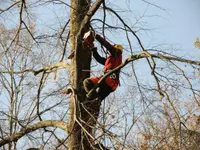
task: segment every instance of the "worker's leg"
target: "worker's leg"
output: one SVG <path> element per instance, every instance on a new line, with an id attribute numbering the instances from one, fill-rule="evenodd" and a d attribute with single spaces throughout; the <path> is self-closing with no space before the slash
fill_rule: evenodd
<path id="1" fill-rule="evenodd" d="M 88 78 L 84 80 L 83 83 L 84 88 L 87 93 L 94 87 L 94 83 L 89 79 L 91 78 Z"/>
<path id="2" fill-rule="evenodd" d="M 114 78 L 111 76 L 110 76 L 106 78 L 103 82 L 99 88 L 98 94 L 101 101 L 107 97 L 111 92 L 115 91 L 118 86 L 119 82 L 119 80 L 115 78 Z"/>
<path id="3" fill-rule="evenodd" d="M 100 96 L 98 97 L 100 100 L 101 101 L 107 97 L 111 92 L 113 92 L 112 88 L 104 82 L 104 84 L 103 82 L 99 88 L 98 94 Z"/>
<path id="4" fill-rule="evenodd" d="M 95 85 L 100 79 L 102 77 L 91 77 L 93 78 L 88 78 L 83 81 L 83 85 L 86 92 L 86 93 L 90 93 L 89 92 Z M 87 98 L 91 99 L 94 99 L 98 97 L 98 95 L 96 91 L 95 91 L 90 95 L 91 96 Z"/>

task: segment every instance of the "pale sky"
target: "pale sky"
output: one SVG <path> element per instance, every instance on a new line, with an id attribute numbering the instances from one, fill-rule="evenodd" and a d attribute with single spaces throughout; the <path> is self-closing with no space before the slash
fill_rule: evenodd
<path id="1" fill-rule="evenodd" d="M 142 22 L 141 27 L 139 23 L 135 26 L 145 28 L 154 29 L 146 34 L 145 36 L 144 31 L 141 35 L 139 32 L 139 35 L 144 44 L 148 46 L 153 43 L 164 44 L 171 44 L 176 45 L 180 48 L 181 47 L 186 50 L 192 49 L 194 48 L 193 43 L 198 35 L 200 38 L 200 16 L 199 18 L 200 10 L 200 0 L 138 0 L 109 0 L 107 2 L 108 6 L 120 9 L 120 8 L 128 10 L 128 7 L 133 11 L 131 15 L 124 13 L 118 13 L 128 22 L 130 26 L 135 23 L 135 19 L 144 14 L 144 17 L 140 21 Z M 65 7 L 68 9 L 66 12 L 63 12 L 64 6 L 59 7 L 59 5 L 44 5 L 42 6 L 36 8 L 38 9 L 31 8 L 30 11 L 34 13 L 37 18 L 37 22 L 44 26 L 46 25 L 50 27 L 48 28 L 63 24 L 63 22 L 59 23 L 56 19 L 60 20 L 64 20 L 69 17 L 69 11 L 69 7 Z M 4 22 L 4 18 L 0 18 L 0 23 L 9 26 L 15 26 L 18 17 L 14 16 L 19 14 L 11 13 L 8 15 L 2 16 L 8 18 Z M 2 0 L 0 8 L 3 9 L 6 5 L 6 1 Z M 153 5 L 143 2 L 147 1 Z M 66 3 L 70 1 L 69 0 L 66 1 Z M 9 4 L 7 2 L 7 7 Z M 116 39 L 112 39 L 113 41 Z"/>
<path id="2" fill-rule="evenodd" d="M 147 10 L 146 15 L 160 15 L 157 17 L 146 17 L 145 19 L 147 22 L 147 27 L 150 28 L 155 29 L 154 31 L 150 32 L 149 36 L 146 39 L 145 36 L 141 36 L 142 39 L 147 45 L 151 43 L 164 44 L 171 44 L 176 47 L 181 49 L 185 52 L 192 51 L 190 52 L 194 51 L 200 55 L 200 51 L 198 51 L 194 50 L 194 46 L 193 44 L 197 36 L 200 37 L 200 0 L 150 0 L 149 2 L 158 6 L 164 9 L 164 10 L 152 5 L 149 5 Z M 148 3 L 141 2 L 141 0 L 137 0 L 132 2 L 130 8 L 138 8 L 136 9 L 142 13 L 143 12 L 144 12 L 147 7 Z"/>
<path id="3" fill-rule="evenodd" d="M 184 49 L 193 48 L 193 43 L 196 37 L 200 35 L 200 16 L 199 18 L 200 10 L 200 1 L 198 0 L 171 0 L 165 1 L 161 0 L 164 1 L 160 4 L 167 9 L 170 15 L 171 16 L 167 16 L 168 19 L 160 21 L 160 26 L 163 27 L 162 31 L 163 35 L 162 39 L 166 39 L 164 40 L 171 42 L 169 43 L 182 44 Z"/>

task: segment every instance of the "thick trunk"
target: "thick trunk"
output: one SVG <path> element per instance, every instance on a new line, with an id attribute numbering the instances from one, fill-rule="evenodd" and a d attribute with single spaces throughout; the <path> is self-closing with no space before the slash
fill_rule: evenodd
<path id="1" fill-rule="evenodd" d="M 90 150 L 94 149 L 90 146 L 93 144 L 92 129 L 96 124 L 96 122 L 99 113 L 100 103 L 97 102 L 86 106 L 85 104 L 84 107 L 81 103 L 85 101 L 86 97 L 85 96 L 86 94 L 83 88 L 83 80 L 90 76 L 89 72 L 85 72 L 82 70 L 86 70 L 90 69 L 91 57 L 91 52 L 87 49 L 83 49 L 80 37 L 88 30 L 88 25 L 89 21 L 94 14 L 100 6 L 103 0 L 97 0 L 90 9 L 88 12 L 89 8 L 88 0 L 71 0 L 70 26 L 70 48 L 72 53 L 74 50 L 74 57 L 72 57 L 72 61 L 70 73 L 70 82 L 71 86 L 76 92 L 71 96 L 70 101 L 70 115 L 68 123 L 68 134 L 69 132 L 68 146 L 69 150 Z"/>
<path id="2" fill-rule="evenodd" d="M 75 55 L 72 59 L 72 67 L 70 71 L 70 83 L 73 89 L 75 89 L 75 97 L 72 95 L 70 99 L 70 117 L 68 123 L 68 131 L 70 135 L 69 139 L 68 140 L 68 146 L 69 150 L 78 150 L 82 149 L 89 150 L 90 148 L 88 137 L 85 133 L 83 129 L 77 122 L 75 118 L 78 120 L 82 119 L 86 122 L 88 122 L 88 117 L 79 104 L 85 100 L 85 93 L 83 88 L 82 83 L 84 79 L 89 77 L 91 75 L 87 72 L 81 71 L 85 69 L 90 69 L 91 55 L 91 54 L 88 49 L 83 49 L 81 45 L 81 41 L 79 38 L 77 41 L 77 34 L 79 31 L 81 23 L 83 19 L 89 8 L 87 1 L 88 0 L 71 0 L 71 4 L 70 23 L 70 48 L 72 53 L 76 48 L 76 44 L 78 44 L 78 51 L 74 53 L 76 54 Z M 86 130 L 89 130 L 88 127 L 83 124 Z M 76 100 L 79 103 L 75 103 L 75 98 Z M 83 30 L 87 30 L 87 26 L 86 28 Z"/>

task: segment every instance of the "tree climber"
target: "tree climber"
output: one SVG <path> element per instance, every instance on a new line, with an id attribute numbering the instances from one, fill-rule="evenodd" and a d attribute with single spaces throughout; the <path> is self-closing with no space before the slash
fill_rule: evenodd
<path id="1" fill-rule="evenodd" d="M 122 55 L 123 49 L 122 45 L 116 44 L 112 45 L 107 41 L 99 35 L 91 31 L 90 31 L 86 33 L 85 34 L 84 36 L 83 47 L 87 47 L 86 46 L 90 47 L 93 53 L 93 57 L 95 58 L 97 62 L 103 65 L 104 65 L 104 74 L 119 66 L 122 62 Z M 119 84 L 119 76 L 120 70 L 117 70 L 117 71 L 113 73 L 109 76 L 105 78 L 99 86 L 98 90 L 89 95 L 87 94 L 88 99 L 95 99 L 97 98 L 101 100 L 101 101 L 107 97 L 111 92 L 115 91 Z M 88 93 L 103 76 L 96 76 L 89 78 L 85 79 L 83 83 L 85 91 Z M 110 53 L 108 58 L 101 57 L 97 51 L 97 48 L 93 46 L 95 45 L 93 43 L 94 39 L 95 39 L 109 51 L 109 53 Z"/>

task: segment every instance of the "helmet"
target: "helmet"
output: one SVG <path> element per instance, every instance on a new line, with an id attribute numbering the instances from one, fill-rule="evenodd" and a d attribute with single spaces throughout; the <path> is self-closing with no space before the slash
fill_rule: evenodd
<path id="1" fill-rule="evenodd" d="M 123 46 L 119 44 L 114 44 L 114 47 L 122 52 L 123 52 Z"/>

